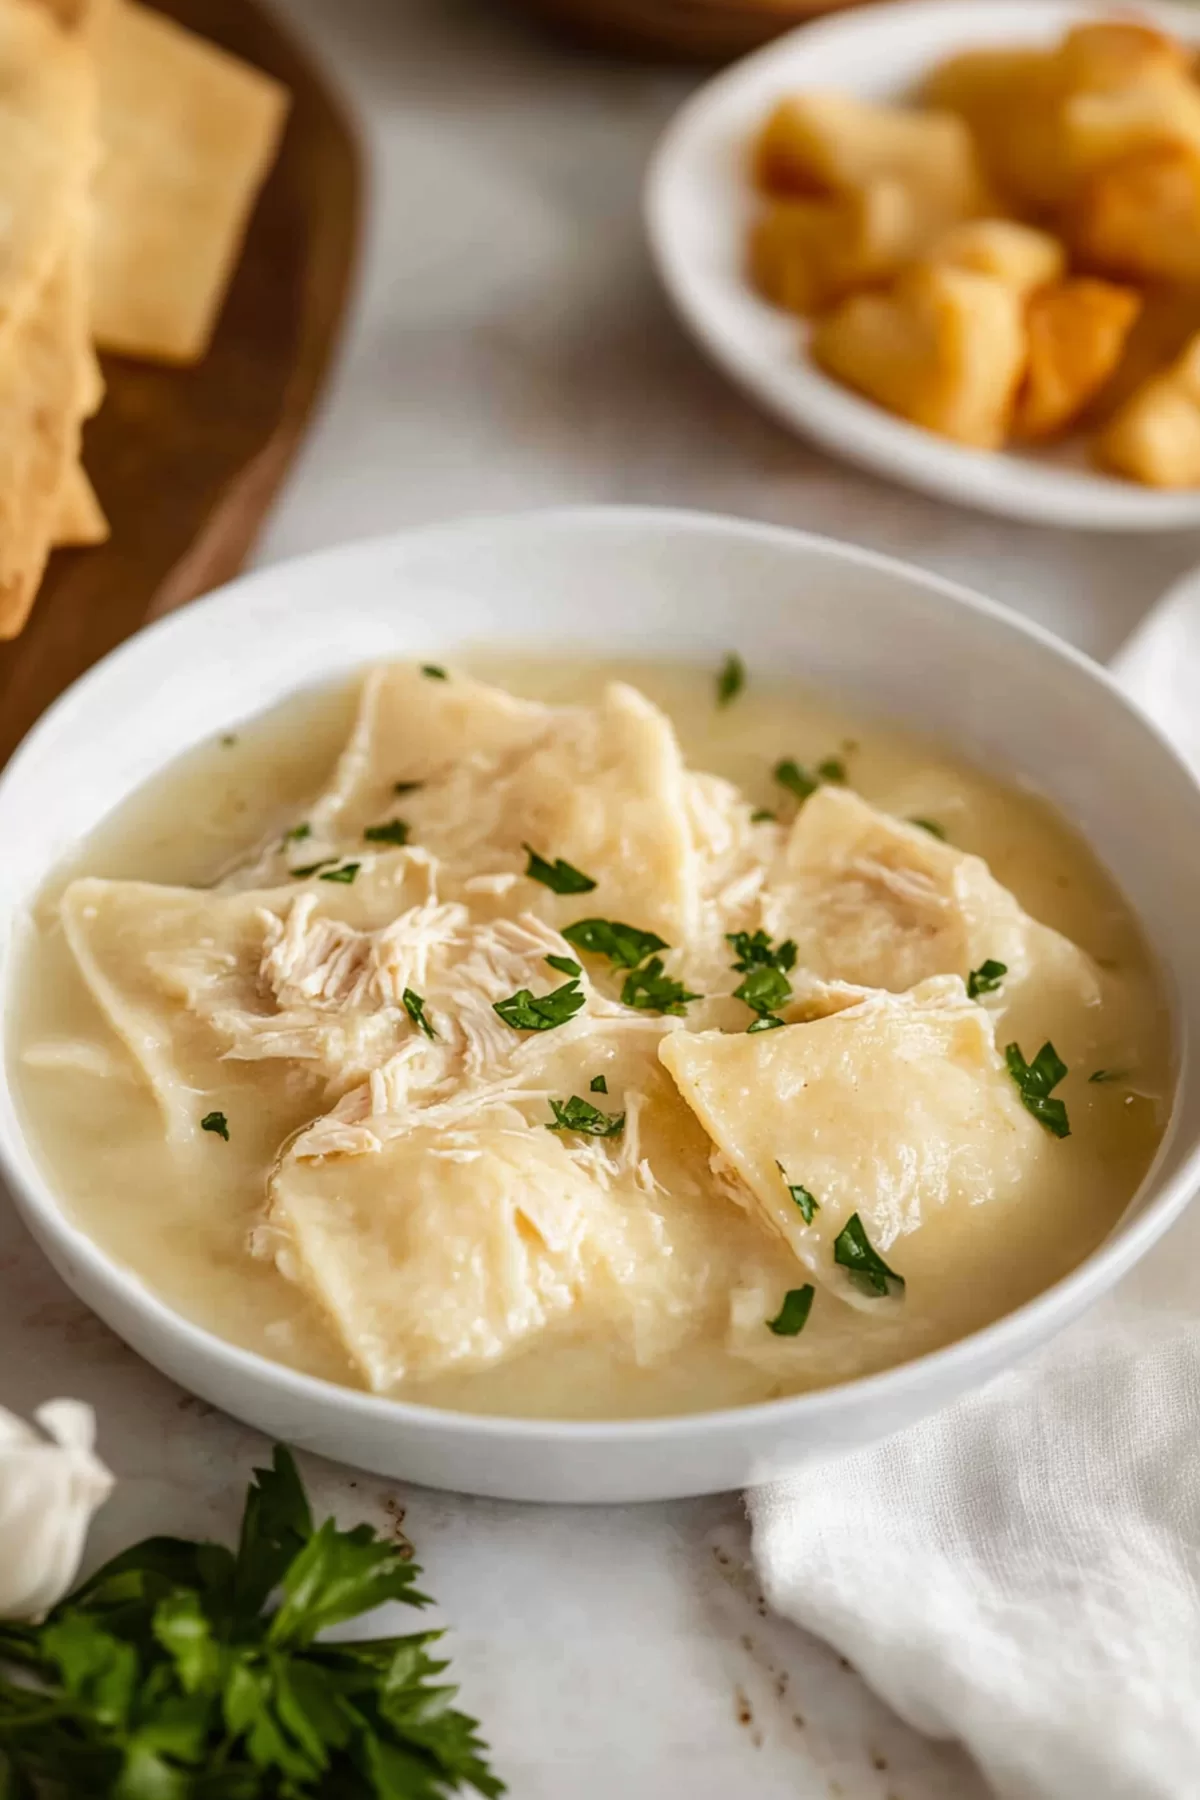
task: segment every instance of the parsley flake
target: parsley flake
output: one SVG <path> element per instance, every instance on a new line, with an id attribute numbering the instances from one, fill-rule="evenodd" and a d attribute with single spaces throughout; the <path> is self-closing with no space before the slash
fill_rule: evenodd
<path id="1" fill-rule="evenodd" d="M 560 858 L 551 863 L 540 855 L 526 842 L 522 847 L 526 850 L 529 860 L 525 872 L 526 876 L 546 886 L 558 895 L 579 894 L 591 891 L 597 886 L 596 881 Z"/>
<path id="2" fill-rule="evenodd" d="M 581 920 L 563 929 L 562 936 L 576 948 L 585 953 L 604 956 L 620 967 L 634 969 L 655 952 L 667 949 L 668 945 L 653 932 L 645 931 L 619 921 L 592 918 Z"/>
<path id="3" fill-rule="evenodd" d="M 784 1337 L 793 1337 L 800 1334 L 808 1320 L 816 1291 L 812 1284 L 806 1284 L 800 1288 L 788 1291 L 779 1312 L 775 1318 L 766 1321 L 767 1328 L 776 1335 Z"/>
<path id="4" fill-rule="evenodd" d="M 817 774 L 821 781 L 828 784 L 845 784 L 847 780 L 847 771 L 844 763 L 840 758 L 830 757 L 820 762 L 817 766 Z"/>
<path id="5" fill-rule="evenodd" d="M 784 1026 L 785 1021 L 774 1014 L 766 1013 L 755 1018 L 747 1028 L 747 1035 L 775 1029 Z"/>
<path id="6" fill-rule="evenodd" d="M 303 841 L 311 836 L 311 825 L 305 822 L 298 824 L 285 833 L 282 840 L 283 847 L 292 842 Z"/>
<path id="7" fill-rule="evenodd" d="M 304 879 L 312 876 L 338 862 L 339 858 L 334 856 L 324 858 L 305 866 L 290 869 L 289 873 L 293 878 Z"/>
<path id="8" fill-rule="evenodd" d="M 749 1029 L 769 1030 L 784 1023 L 775 1016 L 779 1008 L 792 998 L 792 990 L 785 974 L 775 965 L 753 967 L 734 991 L 734 998 L 743 1001 L 758 1016 Z"/>
<path id="9" fill-rule="evenodd" d="M 620 996 L 622 1003 L 634 1008 L 679 1016 L 684 1014 L 687 1004 L 701 996 L 685 989 L 682 983 L 664 975 L 664 965 L 661 957 L 655 956 L 644 967 L 633 970 L 625 979 Z"/>
<path id="10" fill-rule="evenodd" d="M 325 869 L 317 878 L 323 881 L 344 884 L 353 884 L 361 865 L 356 860 L 342 864 L 339 868 Z"/>
<path id="11" fill-rule="evenodd" d="M 238 741 L 236 733 L 226 733 L 222 735 L 220 740 L 222 747 L 232 747 L 236 745 Z"/>
<path id="12" fill-rule="evenodd" d="M 554 954 L 548 954 L 545 958 L 546 963 L 552 968 L 558 972 L 573 978 L 579 978 L 582 973 L 581 966 L 571 958 Z"/>
<path id="13" fill-rule="evenodd" d="M 448 679 L 446 668 L 438 665 L 427 664 L 422 666 L 421 672 L 425 677 L 444 681 Z"/>
<path id="14" fill-rule="evenodd" d="M 801 802 L 810 797 L 820 785 L 819 781 L 793 759 L 782 759 L 775 767 L 773 772 L 774 780 L 790 792 Z"/>
<path id="15" fill-rule="evenodd" d="M 1100 1084 L 1111 1083 L 1127 1079 L 1128 1072 L 1124 1070 L 1112 1070 L 1101 1067 L 1088 1076 L 1088 1084 Z"/>
<path id="16" fill-rule="evenodd" d="M 572 1131 L 599 1138 L 612 1138 L 620 1135 L 624 1128 L 626 1116 L 624 1112 L 614 1115 L 607 1115 L 587 1101 L 575 1096 L 564 1102 L 552 1099 L 550 1105 L 554 1115 L 554 1122 L 546 1125 L 546 1129 L 553 1131 Z"/>
<path id="17" fill-rule="evenodd" d="M 366 842 L 387 844 L 399 847 L 406 845 L 409 838 L 410 828 L 407 822 L 397 818 L 384 823 L 366 828 L 363 835 Z"/>
<path id="18" fill-rule="evenodd" d="M 717 707 L 727 706 L 740 692 L 745 684 L 746 674 L 742 658 L 732 651 L 726 658 L 717 678 L 716 685 Z"/>
<path id="19" fill-rule="evenodd" d="M 509 997 L 493 1004 L 493 1008 L 502 1019 L 514 1029 L 543 1031 L 553 1029 L 565 1023 L 585 1005 L 585 996 L 579 989 L 577 980 L 572 979 L 547 995 L 536 998 L 528 988 L 521 989 Z"/>
<path id="20" fill-rule="evenodd" d="M 411 1021 L 431 1040 L 436 1038 L 437 1034 L 425 1012 L 425 1000 L 410 988 L 405 988 L 402 995 L 403 1005 Z"/>
<path id="21" fill-rule="evenodd" d="M 1032 1064 L 1026 1062 L 1016 1042 L 1005 1047 L 1006 1066 L 1017 1085 L 1025 1108 L 1048 1130 L 1057 1137 L 1065 1138 L 1071 1134 L 1065 1105 L 1061 1099 L 1051 1098 L 1052 1091 L 1068 1073 L 1067 1065 L 1060 1058 L 1050 1042 L 1043 1044 Z"/>
<path id="22" fill-rule="evenodd" d="M 201 1120 L 201 1130 L 217 1135 L 228 1143 L 230 1137 L 226 1115 L 220 1111 L 212 1111 Z"/>
<path id="23" fill-rule="evenodd" d="M 751 823 L 757 823 L 766 821 L 777 822 L 776 815 L 772 810 L 765 808 L 758 808 L 751 812 Z"/>
<path id="24" fill-rule="evenodd" d="M 593 1077 L 589 1085 L 590 1091 L 605 1094 L 609 1093 L 605 1075 L 601 1074 Z"/>
<path id="25" fill-rule="evenodd" d="M 397 796 L 403 796 L 421 789 L 425 784 L 421 781 L 398 781 L 393 784 L 393 793 Z"/>
<path id="26" fill-rule="evenodd" d="M 739 932 L 726 934 L 726 941 L 734 948 L 736 959 L 733 965 L 735 970 L 746 972 L 760 968 L 773 968 L 787 973 L 794 967 L 798 948 L 792 939 L 785 940 L 775 948 L 765 931 L 759 929 L 753 933 Z"/>
<path id="27" fill-rule="evenodd" d="M 782 1176 L 791 1198 L 799 1209 L 806 1224 L 811 1224 L 816 1211 L 820 1209 L 819 1204 L 811 1193 L 803 1186 L 789 1182 L 782 1162 L 776 1160 L 776 1166 Z"/>
<path id="28" fill-rule="evenodd" d="M 905 1285 L 904 1278 L 891 1269 L 870 1243 L 859 1214 L 855 1211 L 834 1241 L 834 1262 L 847 1269 L 858 1286 L 874 1297 L 887 1296 L 890 1282 L 903 1289 Z"/>
<path id="29" fill-rule="evenodd" d="M 935 820 L 923 817 L 913 816 L 907 822 L 921 829 L 941 841 L 946 841 L 947 835 L 945 828 Z"/>
<path id="30" fill-rule="evenodd" d="M 1008 971 L 1007 965 L 993 959 L 986 959 L 978 969 L 970 971 L 967 986 L 968 997 L 974 999 L 981 995 L 997 990 Z"/>

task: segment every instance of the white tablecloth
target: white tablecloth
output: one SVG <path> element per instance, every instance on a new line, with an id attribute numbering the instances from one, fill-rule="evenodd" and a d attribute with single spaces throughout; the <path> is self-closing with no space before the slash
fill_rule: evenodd
<path id="1" fill-rule="evenodd" d="M 1200 553 L 1198 538 L 1099 540 L 1002 524 L 896 491 L 825 460 L 755 412 L 710 371 L 668 317 L 641 244 L 637 187 L 648 149 L 693 77 L 576 57 L 522 29 L 495 0 L 276 0 L 321 49 L 359 113 L 373 172 L 362 288 L 325 409 L 261 545 L 262 559 L 455 513 L 591 500 L 682 503 L 806 526 L 902 555 L 967 581 L 1041 619 L 1099 657 L 1109 655 L 1167 584 Z M 983 1800 L 983 1787 L 958 1752 L 928 1746 L 889 1716 L 837 1657 L 766 1614 L 746 1565 L 746 1530 L 738 1497 L 641 1509 L 533 1510 L 425 1493 L 310 1464 L 320 1501 L 383 1523 L 400 1511 L 453 1631 L 451 1649 L 469 1708 L 481 1717 L 516 1800 L 668 1800 L 835 1800 Z M 151 1530 L 230 1532 L 257 1438 L 156 1377 L 69 1297 L 0 1205 L 0 1398 L 21 1409 L 59 1391 L 92 1399 L 100 1415 L 102 1448 L 123 1484 L 100 1520 L 97 1549 Z"/>

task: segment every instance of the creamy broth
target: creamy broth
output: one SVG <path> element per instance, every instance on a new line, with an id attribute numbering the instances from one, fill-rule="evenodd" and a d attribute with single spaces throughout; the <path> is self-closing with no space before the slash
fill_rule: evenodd
<path id="1" fill-rule="evenodd" d="M 1055 1092 L 1068 1109 L 1071 1136 L 1047 1143 L 1045 1194 L 1015 1234 L 989 1229 L 987 1207 L 978 1208 L 986 1277 L 911 1282 L 902 1300 L 851 1306 L 820 1290 L 802 1335 L 787 1339 L 764 1329 L 785 1287 L 800 1287 L 807 1272 L 715 1184 L 698 1202 L 688 1231 L 709 1233 L 706 1254 L 729 1291 L 669 1352 L 645 1362 L 589 1332 L 553 1328 L 491 1366 L 397 1383 L 389 1391 L 433 1405 L 491 1413 L 585 1418 L 650 1416 L 731 1406 L 826 1385 L 898 1363 L 990 1322 L 1062 1276 L 1105 1238 L 1138 1186 L 1165 1127 L 1171 1080 L 1166 1008 L 1135 920 L 1083 842 L 1041 799 L 903 733 L 851 716 L 801 690 L 754 677 L 729 707 L 715 707 L 712 672 L 652 665 L 572 666 L 479 658 L 472 672 L 525 697 L 560 704 L 592 701 L 607 680 L 630 681 L 671 718 L 688 764 L 734 781 L 755 808 L 794 810 L 771 774 L 784 756 L 806 767 L 836 757 L 851 788 L 886 813 L 938 825 L 954 848 L 978 854 L 1027 912 L 1081 946 L 1101 973 L 1104 1003 L 1076 1010 L 1023 994 L 1004 1017 L 999 1046 L 1014 1039 L 1029 1058 L 1050 1037 L 1070 1068 Z M 271 1110 L 181 1163 L 144 1076 L 85 985 L 59 919 L 59 897 L 79 874 L 204 888 L 295 825 L 324 786 L 354 722 L 358 682 L 304 696 L 181 757 L 102 824 L 41 897 L 27 935 L 23 979 L 9 1027 L 9 1072 L 37 1152 L 58 1195 L 86 1232 L 182 1315 L 264 1356 L 354 1387 L 367 1385 L 319 1306 L 271 1260 L 250 1255 L 246 1240 L 262 1214 L 265 1175 L 280 1142 Z M 904 1236 L 887 1251 L 890 1264 L 904 1268 Z M 730 1312 L 743 1318 L 741 1336 L 731 1337 Z M 611 1090 L 617 1092 L 622 1062 L 615 1054 Z"/>

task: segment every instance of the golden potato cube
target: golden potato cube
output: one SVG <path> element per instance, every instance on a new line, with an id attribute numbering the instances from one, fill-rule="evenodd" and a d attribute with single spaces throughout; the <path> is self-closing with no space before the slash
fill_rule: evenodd
<path id="1" fill-rule="evenodd" d="M 1097 459 L 1105 466 L 1144 484 L 1162 488 L 1200 487 L 1200 335 L 1195 336 L 1169 371 L 1151 379 L 1124 404 L 1095 443 Z"/>
<path id="2" fill-rule="evenodd" d="M 1097 271 L 1147 281 L 1200 281 L 1200 155 L 1175 147 L 1140 151 L 1098 170 L 1084 185 L 1064 224 L 1068 239 L 1080 260 Z"/>
<path id="3" fill-rule="evenodd" d="M 1060 278 L 1065 270 L 1065 253 L 1059 239 L 1037 228 L 1006 219 L 982 219 L 961 222 L 937 239 L 925 254 L 925 259 L 991 276 L 1023 295 Z"/>
<path id="4" fill-rule="evenodd" d="M 1013 423 L 1015 434 L 1027 440 L 1044 440 L 1064 432 L 1100 390 L 1117 365 L 1142 301 L 1135 291 L 1091 278 L 1072 278 L 1031 295 L 1026 316 L 1028 358 L 1024 380 L 1019 391 Z"/>
<path id="5" fill-rule="evenodd" d="M 847 94 L 810 92 L 782 99 L 763 128 L 754 153 L 757 185 L 768 193 L 783 196 L 829 194 L 862 187 L 879 178 L 890 177 L 905 181 L 944 225 L 982 209 L 983 189 L 975 148 L 963 121 L 950 113 L 927 112 L 864 100 Z"/>
<path id="6" fill-rule="evenodd" d="M 1184 76 L 1176 74 L 1149 84 L 1128 86 L 1119 90 L 1076 94 L 1064 103 L 1062 115 L 1062 139 L 1065 159 L 1075 178 L 1086 176 L 1106 165 L 1143 150 L 1179 146 L 1200 156 L 1200 89 Z"/>
<path id="7" fill-rule="evenodd" d="M 937 66 L 922 88 L 922 98 L 930 105 L 957 113 L 972 131 L 986 178 L 1012 207 L 1039 217 L 1053 213 L 1069 192 L 1069 175 L 1064 163 L 1060 124 L 1062 77 L 1056 52 L 1030 48 L 966 51 Z"/>
<path id="8" fill-rule="evenodd" d="M 1200 330 L 1200 290 L 1174 286 L 1154 286 L 1142 290 L 1142 303 L 1113 372 L 1087 409 L 1084 425 L 1100 426 L 1108 422 L 1139 388 L 1178 359 L 1190 339 Z"/>
<path id="9" fill-rule="evenodd" d="M 750 276 L 757 289 L 774 303 L 803 316 L 822 310 L 854 289 L 881 284 L 916 254 L 930 234 L 916 197 L 905 183 L 887 179 L 871 182 L 862 189 L 829 199 L 773 200 L 752 227 L 749 249 Z"/>
<path id="10" fill-rule="evenodd" d="M 1176 40 L 1153 27 L 1133 20 L 1110 19 L 1093 21 L 1070 29 L 1057 52 L 1065 89 L 1073 93 L 1111 91 L 1164 78 L 1170 81 L 1189 72 L 1189 52 Z"/>
<path id="11" fill-rule="evenodd" d="M 995 448 L 1004 441 L 1026 356 L 1021 299 L 1012 288 L 988 276 L 943 265 L 920 264 L 904 272 L 889 293 L 852 296 L 815 325 L 811 349 L 818 366 L 896 414 L 939 434 L 978 448 Z"/>

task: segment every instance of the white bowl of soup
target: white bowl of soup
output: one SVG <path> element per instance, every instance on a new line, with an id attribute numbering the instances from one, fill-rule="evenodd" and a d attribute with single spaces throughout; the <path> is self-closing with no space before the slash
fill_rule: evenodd
<path id="1" fill-rule="evenodd" d="M 1063 1328 L 1132 1266 L 1186 1205 L 1198 1170 L 1200 1083 L 1189 1047 L 1200 1011 L 1200 790 L 1178 757 L 1097 666 L 1018 617 L 917 569 L 804 534 L 688 513 L 595 509 L 466 522 L 338 549 L 258 572 L 145 631 L 98 666 L 49 711 L 0 778 L 0 972 L 7 1078 L 0 1101 L 0 1156 L 14 1202 L 65 1281 L 144 1357 L 207 1401 L 295 1444 L 390 1475 L 484 1495 L 558 1501 L 653 1499 L 748 1485 L 895 1430 L 973 1389 Z"/>

